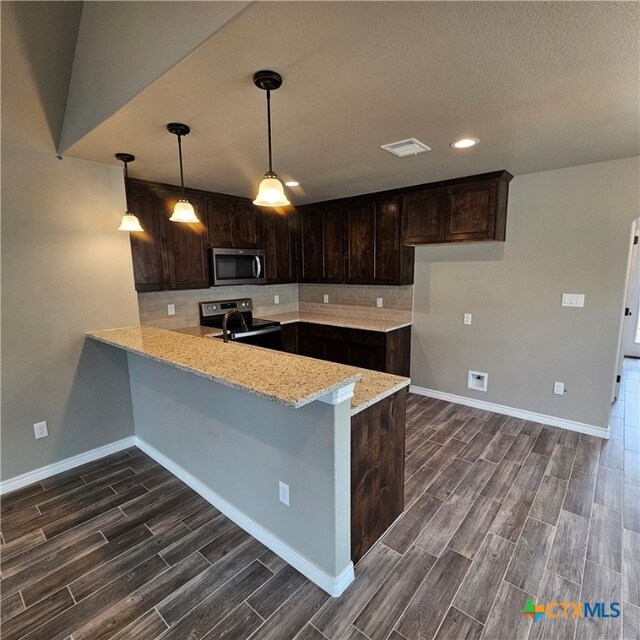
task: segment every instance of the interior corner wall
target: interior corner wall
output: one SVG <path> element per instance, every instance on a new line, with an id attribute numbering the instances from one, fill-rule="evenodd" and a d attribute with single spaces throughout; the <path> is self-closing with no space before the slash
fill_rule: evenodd
<path id="1" fill-rule="evenodd" d="M 5 480 L 134 434 L 126 354 L 85 339 L 85 331 L 139 324 L 128 235 L 116 230 L 126 203 L 121 168 L 72 159 L 58 160 L 53 153 L 10 144 L 2 144 L 2 234 L 1 238 L 2 316 L 1 349 L 2 363 L 1 478 Z M 49 437 L 35 441 L 33 424 L 44 420 L 48 423 Z"/>
<path id="2" fill-rule="evenodd" d="M 636 157 L 519 176 L 510 184 L 506 243 L 426 246 L 416 249 L 411 377 L 416 386 L 607 428 L 623 305 L 625 276 L 633 221 L 640 216 L 640 158 Z M 472 391 L 467 388 L 468 369 L 489 373 L 488 392 Z M 561 293 L 585 293 L 585 308 L 562 308 Z M 565 382 L 566 395 L 553 395 L 554 380 Z M 463 313 L 472 313 L 472 326 L 463 325 Z"/>

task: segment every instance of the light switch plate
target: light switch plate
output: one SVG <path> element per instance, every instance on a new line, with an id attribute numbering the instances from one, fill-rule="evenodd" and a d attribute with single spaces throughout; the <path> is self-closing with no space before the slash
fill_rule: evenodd
<path id="1" fill-rule="evenodd" d="M 323 297 L 323 301 L 325 304 L 329 303 L 329 296 L 328 294 L 324 294 Z"/>
<path id="2" fill-rule="evenodd" d="M 584 307 L 585 299 L 585 294 L 562 293 L 562 307 L 573 307 L 580 308 Z"/>
<path id="3" fill-rule="evenodd" d="M 378 297 L 377 299 L 376 297 L 376 304 L 377 308 L 382 308 L 383 306 L 383 299 L 382 297 Z"/>
<path id="4" fill-rule="evenodd" d="M 169 316 L 175 315 L 175 304 L 168 304 L 167 307 L 167 312 Z"/>
<path id="5" fill-rule="evenodd" d="M 553 393 L 557 395 L 564 395 L 565 391 L 564 383 L 556 381 L 555 383 L 554 381 L 554 386 Z"/>
<path id="6" fill-rule="evenodd" d="M 463 321 L 465 325 L 471 325 L 472 323 L 472 314 L 468 313 L 466 313 L 465 312 Z"/>

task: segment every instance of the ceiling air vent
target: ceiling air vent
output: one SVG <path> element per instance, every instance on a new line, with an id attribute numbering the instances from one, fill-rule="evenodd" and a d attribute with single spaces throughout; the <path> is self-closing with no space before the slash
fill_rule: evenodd
<path id="1" fill-rule="evenodd" d="M 380 146 L 380 148 L 389 152 L 398 157 L 414 156 L 427 151 L 431 151 L 431 148 L 414 138 L 404 140 Z"/>

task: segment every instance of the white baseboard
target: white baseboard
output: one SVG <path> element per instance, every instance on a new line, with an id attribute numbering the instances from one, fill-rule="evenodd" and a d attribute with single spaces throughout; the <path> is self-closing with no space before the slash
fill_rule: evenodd
<path id="1" fill-rule="evenodd" d="M 575 421 L 524 410 L 448 393 L 411 385 L 409 390 L 413 393 L 485 410 L 497 413 L 574 431 L 606 439 L 610 437 L 609 429 Z"/>
<path id="2" fill-rule="evenodd" d="M 11 478 L 0 483 L 0 495 L 15 491 L 28 485 L 80 466 L 107 456 L 130 447 L 136 446 L 135 436 L 130 436 L 123 439 L 91 450 L 66 459 Z"/>
<path id="3" fill-rule="evenodd" d="M 139 437 L 136 437 L 136 445 L 144 452 L 190 487 L 206 500 L 239 526 L 274 552 L 310 580 L 334 597 L 340 596 L 347 587 L 354 579 L 354 570 L 352 561 L 338 576 L 332 576 L 320 568 L 314 563 L 228 502 L 181 466 L 176 463 Z"/>

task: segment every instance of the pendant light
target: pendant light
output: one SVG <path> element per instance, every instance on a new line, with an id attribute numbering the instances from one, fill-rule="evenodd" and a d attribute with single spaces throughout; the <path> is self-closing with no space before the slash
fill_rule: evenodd
<path id="1" fill-rule="evenodd" d="M 170 221 L 186 223 L 200 223 L 196 215 L 193 207 L 189 201 L 185 198 L 184 185 L 182 151 L 182 146 L 181 142 L 182 136 L 188 135 L 191 132 L 189 126 L 179 123 L 170 123 L 166 125 L 169 132 L 177 136 L 178 142 L 181 188 L 182 196 L 175 205 Z"/>
<path id="2" fill-rule="evenodd" d="M 121 224 L 117 230 L 131 232 L 142 232 L 144 231 L 139 222 L 138 218 L 127 208 L 126 212 L 122 217 Z M 136 159 L 133 155 L 126 153 L 116 153 L 115 156 L 118 160 L 122 161 L 124 166 L 124 174 L 125 182 L 128 178 L 128 163 L 132 162 Z"/>
<path id="3" fill-rule="evenodd" d="M 260 184 L 258 193 L 253 203 L 258 206 L 269 207 L 282 207 L 291 205 L 284 192 L 284 188 L 277 175 L 273 170 L 272 163 L 272 146 L 270 96 L 271 91 L 278 89 L 282 84 L 282 77 L 278 73 L 268 70 L 263 70 L 255 73 L 253 80 L 255 85 L 266 92 L 267 106 L 268 144 L 269 168 Z"/>

